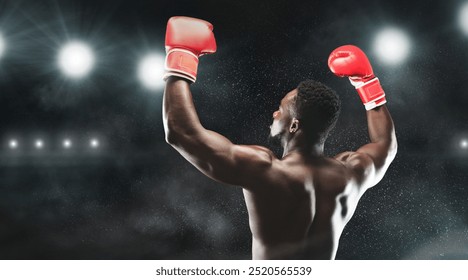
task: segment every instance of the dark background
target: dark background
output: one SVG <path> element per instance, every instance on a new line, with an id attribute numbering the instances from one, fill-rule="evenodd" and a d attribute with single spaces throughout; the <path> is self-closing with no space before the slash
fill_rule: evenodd
<path id="1" fill-rule="evenodd" d="M 170 16 L 183 15 L 201 18 L 213 22 L 218 46 L 217 54 L 201 58 L 198 80 L 192 89 L 200 118 L 206 127 L 221 133 L 236 143 L 268 145 L 267 138 L 272 113 L 285 93 L 307 78 L 320 80 L 336 90 L 342 100 L 342 114 L 326 145 L 326 155 L 357 148 L 367 141 L 365 111 L 354 90 L 345 79 L 336 78 L 328 71 L 327 58 L 332 49 L 344 44 L 356 44 L 366 51 L 387 94 L 388 106 L 395 121 L 400 151 L 382 182 L 366 192 L 341 238 L 337 259 L 468 259 L 468 152 L 458 145 L 468 134 L 468 51 L 468 39 L 457 26 L 457 13 L 463 1 L 319 1 L 265 0 L 235 1 L 211 0 L 204 1 L 108 0 L 102 1 L 0 0 L 0 30 L 9 46 L 0 63 L 0 259 L 250 259 L 251 236 L 241 189 L 220 184 L 207 179 L 165 143 L 161 117 L 162 90 L 151 91 L 142 87 L 136 76 L 139 58 L 150 51 L 164 53 L 165 24 Z M 77 81 L 65 78 L 56 67 L 56 57 L 61 45 L 70 39 L 81 39 L 91 44 L 97 56 L 96 67 L 87 78 Z M 372 51 L 372 41 L 378 31 L 387 26 L 394 26 L 406 31 L 413 42 L 409 58 L 399 66 L 381 65 Z M 87 138 L 98 136 L 102 144 L 98 152 L 86 148 Z M 30 147 L 34 137 L 42 137 L 47 145 L 40 153 Z M 66 153 L 60 147 L 61 137 L 71 137 L 76 145 Z M 14 152 L 7 147 L 10 137 L 18 139 L 20 146 Z"/>

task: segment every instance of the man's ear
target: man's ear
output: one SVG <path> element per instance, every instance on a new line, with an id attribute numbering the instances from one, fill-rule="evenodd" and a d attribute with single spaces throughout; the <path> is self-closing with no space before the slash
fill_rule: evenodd
<path id="1" fill-rule="evenodd" d="M 300 123 L 298 119 L 294 118 L 293 119 L 290 126 L 289 131 L 290 133 L 294 134 L 299 128 Z"/>

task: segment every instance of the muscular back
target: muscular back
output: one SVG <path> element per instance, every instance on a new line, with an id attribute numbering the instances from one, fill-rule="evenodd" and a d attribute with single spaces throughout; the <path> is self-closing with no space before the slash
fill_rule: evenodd
<path id="1" fill-rule="evenodd" d="M 281 160 L 275 160 L 271 167 L 272 171 L 266 181 L 259 181 L 260 186 L 244 187 L 244 194 L 250 218 L 250 226 L 253 236 L 253 259 L 287 258 L 331 259 L 335 256 L 340 235 L 346 223 L 352 215 L 357 204 L 359 193 L 352 180 L 348 170 L 344 164 L 335 159 L 326 158 L 304 159 L 300 157 L 290 158 L 286 157 Z"/>

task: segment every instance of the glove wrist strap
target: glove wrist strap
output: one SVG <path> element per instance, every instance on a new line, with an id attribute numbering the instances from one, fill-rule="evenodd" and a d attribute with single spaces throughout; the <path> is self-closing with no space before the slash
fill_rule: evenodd
<path id="1" fill-rule="evenodd" d="M 165 63 L 165 68 L 166 72 L 163 78 L 165 80 L 170 76 L 177 76 L 186 78 L 193 82 L 196 82 L 198 64 L 199 60 L 197 55 L 192 52 L 185 49 L 176 48 L 172 49 L 167 53 Z"/>
<path id="2" fill-rule="evenodd" d="M 376 77 L 372 79 L 359 85 L 356 89 L 366 109 L 366 110 L 370 110 L 382 105 L 386 103 L 385 93 L 382 88 L 379 79 Z"/>

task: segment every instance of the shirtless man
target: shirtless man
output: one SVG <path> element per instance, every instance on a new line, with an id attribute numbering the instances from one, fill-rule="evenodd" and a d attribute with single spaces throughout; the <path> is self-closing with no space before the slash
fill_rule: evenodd
<path id="1" fill-rule="evenodd" d="M 252 238 L 252 259 L 285 259 L 289 258 L 334 259 L 341 233 L 353 214 L 360 198 L 367 189 L 377 184 L 382 178 L 396 154 L 397 144 L 392 119 L 385 105 L 385 95 L 365 54 L 357 47 L 348 45 L 340 47 L 332 52 L 329 58 L 329 66 L 332 72 L 341 77 L 348 77 L 357 90 L 367 110 L 367 114 L 370 142 L 354 152 L 344 152 L 332 158 L 323 155 L 324 144 L 329 132 L 334 126 L 340 110 L 340 102 L 334 91 L 315 81 L 304 81 L 282 99 L 278 110 L 273 113 L 273 123 L 271 127 L 271 136 L 280 139 L 284 150 L 282 158 L 278 158 L 267 148 L 259 146 L 236 145 L 218 133 L 205 129 L 200 122 L 192 100 L 190 85 L 196 78 L 199 56 L 216 52 L 216 45 L 211 24 L 202 20 L 185 17 L 174 17 L 168 20 L 166 35 L 166 66 L 163 117 L 167 142 L 200 171 L 212 179 L 228 184 L 242 187 L 248 211 Z"/>

